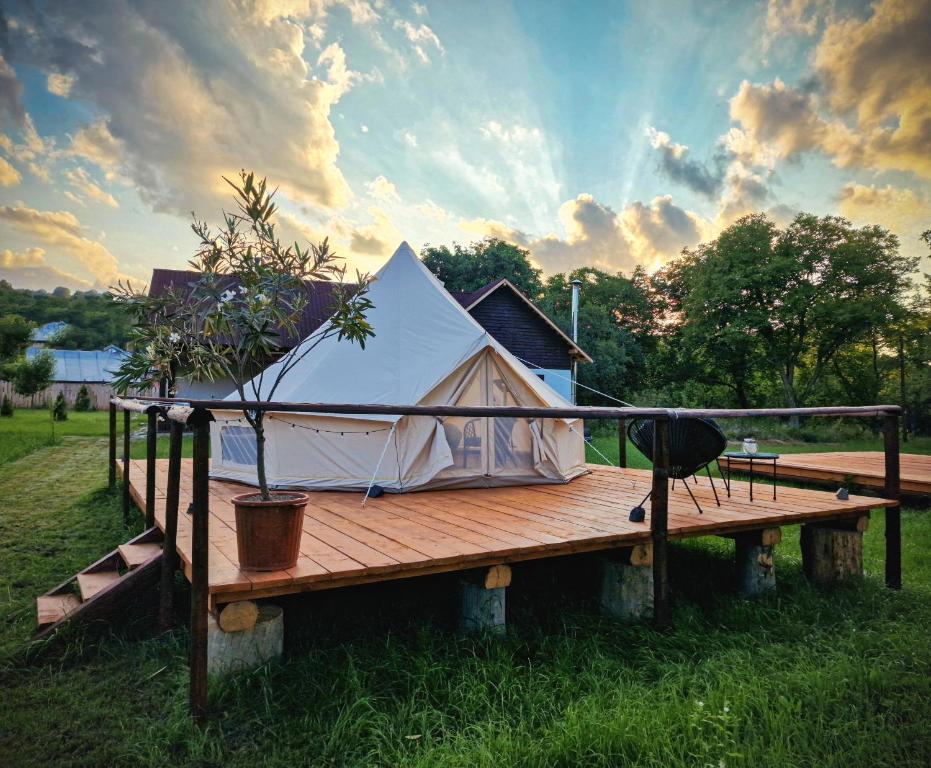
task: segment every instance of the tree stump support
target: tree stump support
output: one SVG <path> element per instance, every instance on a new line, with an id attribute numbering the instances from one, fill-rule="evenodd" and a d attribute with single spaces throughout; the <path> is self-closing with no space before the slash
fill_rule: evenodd
<path id="1" fill-rule="evenodd" d="M 461 634 L 471 634 L 485 632 L 496 634 L 504 634 L 506 630 L 506 590 L 511 581 L 511 567 L 505 564 L 501 564 L 463 576 L 459 581 L 459 597 L 460 601 L 458 627 Z"/>
<path id="2" fill-rule="evenodd" d="M 225 631 L 221 626 L 225 612 L 238 610 L 230 607 L 225 608 L 218 619 L 210 612 L 206 612 L 207 640 L 207 661 L 206 672 L 212 676 L 220 676 L 254 668 L 282 655 L 284 632 L 282 607 L 267 604 L 259 605 L 246 601 L 253 609 L 257 608 L 255 617 L 250 626 L 232 631 Z"/>
<path id="3" fill-rule="evenodd" d="M 847 519 L 805 524 L 801 527 L 801 540 L 803 568 L 808 579 L 816 585 L 825 586 L 863 575 L 863 532 L 868 524 L 868 518 L 857 517 Z"/>
<path id="4" fill-rule="evenodd" d="M 654 609 L 653 547 L 651 541 L 638 545 L 617 550 L 602 558 L 600 601 L 602 614 L 623 621 L 635 621 L 652 617 Z"/>
<path id="5" fill-rule="evenodd" d="M 769 528 L 742 533 L 735 535 L 735 557 L 738 593 L 744 598 L 756 598 L 776 590 L 776 579 L 774 561 L 774 546 L 781 541 L 781 528 Z"/>

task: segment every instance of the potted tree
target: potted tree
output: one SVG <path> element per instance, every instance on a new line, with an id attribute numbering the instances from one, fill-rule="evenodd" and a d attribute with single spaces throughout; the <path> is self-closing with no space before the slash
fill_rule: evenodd
<path id="1" fill-rule="evenodd" d="M 277 239 L 273 217 L 277 208 L 264 180 L 256 181 L 254 174 L 242 171 L 237 182 L 224 179 L 235 191 L 237 211 L 223 213 L 223 226 L 216 230 L 195 218 L 191 226 L 200 243 L 190 266 L 200 274 L 193 282 L 152 297 L 122 283 L 111 290 L 116 300 L 128 307 L 136 319 L 132 334 L 132 350 L 120 367 L 116 379 L 117 391 L 154 384 L 182 369 L 196 379 L 228 378 L 242 401 L 271 402 L 283 377 L 322 341 L 332 336 L 363 346 L 373 331 L 365 316 L 372 305 L 367 296 L 368 276 L 357 272 L 355 284 L 345 283 L 346 266 L 331 250 L 327 240 L 304 249 L 297 243 L 285 246 Z M 298 557 L 303 513 L 308 497 L 297 491 L 271 491 L 266 480 L 264 412 L 259 406 L 242 412 L 255 434 L 257 490 L 234 497 L 240 568 L 255 570 L 273 570 L 292 567 Z M 300 343 L 298 329 L 315 280 L 327 280 L 335 285 L 330 319 Z M 281 354 L 281 337 L 291 338 L 295 346 Z"/>

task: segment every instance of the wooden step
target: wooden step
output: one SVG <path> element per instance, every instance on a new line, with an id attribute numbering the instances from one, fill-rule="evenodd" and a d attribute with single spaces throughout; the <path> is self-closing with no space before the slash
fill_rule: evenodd
<path id="1" fill-rule="evenodd" d="M 149 542 L 136 544 L 128 543 L 119 545 L 118 550 L 124 562 L 129 569 L 134 569 L 148 560 L 153 556 L 161 552 L 162 548 L 161 544 Z"/>
<path id="2" fill-rule="evenodd" d="M 111 571 L 100 571 L 89 573 L 78 573 L 77 579 L 81 595 L 83 601 L 87 601 L 116 581 L 120 579 L 119 571 L 113 570 Z"/>
<path id="3" fill-rule="evenodd" d="M 37 622 L 40 627 L 55 623 L 63 618 L 80 606 L 81 602 L 77 596 L 72 593 L 66 593 L 57 595 L 44 595 L 37 598 Z"/>

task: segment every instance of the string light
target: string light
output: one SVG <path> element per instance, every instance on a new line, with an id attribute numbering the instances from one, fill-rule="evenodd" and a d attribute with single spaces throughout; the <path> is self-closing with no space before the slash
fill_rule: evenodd
<path id="1" fill-rule="evenodd" d="M 316 433 L 333 434 L 337 434 L 342 437 L 348 435 L 366 435 L 389 431 L 391 427 L 377 429 L 356 431 L 342 430 L 330 430 L 311 427 L 306 425 L 293 422 L 277 417 L 269 417 L 269 420 L 278 421 L 289 425 L 293 429 L 297 428 Z"/>

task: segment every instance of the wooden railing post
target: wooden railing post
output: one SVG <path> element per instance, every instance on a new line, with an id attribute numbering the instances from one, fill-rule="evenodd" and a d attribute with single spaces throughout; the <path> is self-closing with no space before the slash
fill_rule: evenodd
<path id="1" fill-rule="evenodd" d="M 160 595 L 160 626 L 163 631 L 169 629 L 173 623 L 173 592 L 174 574 L 177 562 L 177 535 L 180 494 L 180 478 L 184 424 L 170 420 L 169 459 L 166 495 L 165 518 Z"/>
<path id="2" fill-rule="evenodd" d="M 888 588 L 901 590 L 901 515 L 900 504 L 893 507 L 887 507 L 885 511 L 885 581 Z M 884 437 L 885 471 L 884 498 L 898 501 L 900 497 L 900 462 L 898 413 L 887 413 L 884 420 Z"/>
<path id="3" fill-rule="evenodd" d="M 117 409 L 115 403 L 109 402 L 109 453 L 108 455 L 109 463 L 108 484 L 111 489 L 115 487 L 116 483 L 117 441 Z"/>
<path id="4" fill-rule="evenodd" d="M 193 447 L 193 510 L 191 556 L 191 629 L 190 652 L 190 708 L 193 719 L 199 724 L 204 724 L 207 714 L 207 647 L 209 586 L 208 581 L 209 481 L 210 423 L 212 419 L 210 412 L 203 409 L 195 409 L 188 421 L 194 428 Z"/>
<path id="5" fill-rule="evenodd" d="M 131 411 L 124 409 L 123 414 L 123 479 L 122 509 L 124 524 L 129 524 L 130 520 L 131 494 L 130 496 L 130 447 Z"/>
<path id="6" fill-rule="evenodd" d="M 661 631 L 671 627 L 667 560 L 668 512 L 669 438 L 669 421 L 667 416 L 655 418 L 653 457 L 652 492 L 650 505 L 650 520 L 653 549 L 654 607 L 654 626 Z"/>
<path id="7" fill-rule="evenodd" d="M 146 471 L 145 528 L 152 528 L 155 524 L 156 459 L 157 451 L 157 425 L 159 409 L 153 406 L 147 410 Z"/>
<path id="8" fill-rule="evenodd" d="M 622 419 L 618 419 L 618 427 L 619 467 L 623 468 L 627 468 L 627 446 L 626 423 L 626 419 L 620 418 Z"/>

